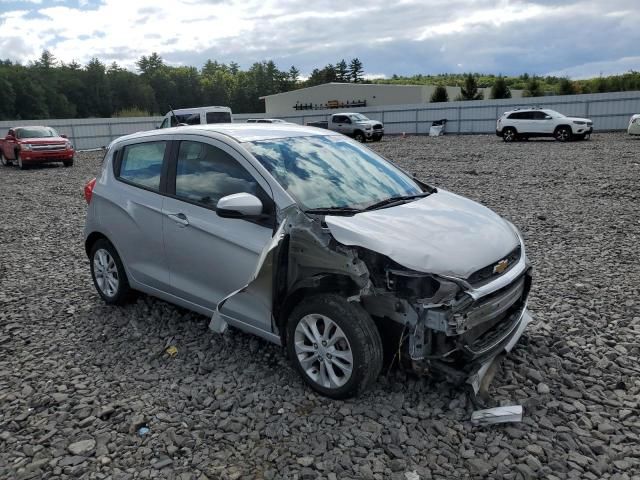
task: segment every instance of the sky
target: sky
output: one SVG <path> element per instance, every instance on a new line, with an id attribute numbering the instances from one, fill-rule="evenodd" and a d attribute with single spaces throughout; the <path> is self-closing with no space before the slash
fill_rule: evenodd
<path id="1" fill-rule="evenodd" d="M 584 78 L 640 70 L 640 0 L 372 0 L 360 1 L 326 0 L 36 0 L 0 0 L 0 59 L 9 59 L 25 64 L 38 58 L 44 49 L 50 50 L 60 61 L 84 64 L 94 56 L 106 63 L 116 62 L 134 71 L 137 58 L 157 51 L 169 64 L 201 67 L 209 59 L 225 62 L 235 61 L 245 68 L 257 61 L 272 60 L 284 71 L 294 64 L 305 76 L 316 67 L 355 57 L 360 58 L 369 77 L 389 77 L 394 74 L 403 75 L 472 72 L 517 75 L 524 73 Z"/>

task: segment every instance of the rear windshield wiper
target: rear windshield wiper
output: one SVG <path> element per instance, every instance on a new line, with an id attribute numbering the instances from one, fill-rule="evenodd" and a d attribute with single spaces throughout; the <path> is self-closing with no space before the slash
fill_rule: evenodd
<path id="1" fill-rule="evenodd" d="M 305 210 L 305 213 L 324 215 L 335 215 L 354 214 L 362 212 L 362 210 L 357 208 L 342 206 L 334 206 L 330 207 L 313 208 Z"/>
<path id="2" fill-rule="evenodd" d="M 368 206 L 364 209 L 365 211 L 374 210 L 384 207 L 391 206 L 398 204 L 406 203 L 406 202 L 414 199 L 421 198 L 425 197 L 431 194 L 431 192 L 423 192 L 419 194 L 401 196 L 397 196 L 388 198 L 375 203 Z"/>

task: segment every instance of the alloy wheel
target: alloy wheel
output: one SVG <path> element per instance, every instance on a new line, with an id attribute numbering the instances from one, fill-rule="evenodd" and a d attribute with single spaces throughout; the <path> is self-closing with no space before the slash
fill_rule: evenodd
<path id="1" fill-rule="evenodd" d="M 294 340 L 295 354 L 306 375 L 317 384 L 326 388 L 339 388 L 346 384 L 351 377 L 353 370 L 353 353 L 349 342 L 343 330 L 328 317 L 318 314 L 309 314 L 300 319 L 295 329 Z"/>
<path id="2" fill-rule="evenodd" d="M 113 297 L 117 294 L 119 286 L 118 270 L 114 259 L 106 249 L 100 249 L 95 252 L 93 261 L 94 263 L 94 273 L 97 286 L 103 294 L 109 297 Z"/>

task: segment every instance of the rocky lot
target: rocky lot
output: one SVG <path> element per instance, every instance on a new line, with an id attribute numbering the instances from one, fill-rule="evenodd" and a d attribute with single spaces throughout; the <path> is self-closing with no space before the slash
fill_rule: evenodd
<path id="1" fill-rule="evenodd" d="M 474 407 L 463 390 L 394 370 L 381 377 L 375 387 L 360 398 L 339 403 L 319 396 L 306 388 L 279 348 L 233 329 L 218 337 L 208 331 L 208 319 L 146 296 L 123 308 L 105 306 L 94 291 L 83 246 L 84 183 L 98 172 L 101 154 L 79 153 L 74 168 L 46 167 L 25 171 L 0 166 L 0 478 L 26 478 L 311 479 L 443 479 L 447 478 L 562 479 L 640 479 L 640 140 L 621 134 L 597 134 L 589 141 L 565 144 L 544 140 L 505 144 L 493 136 L 393 138 L 371 146 L 426 181 L 480 201 L 515 223 L 522 230 L 535 271 L 530 307 L 535 319 L 524 339 L 505 361 L 490 389 L 496 404 L 523 404 L 523 423 L 474 427 L 469 420 Z M 165 350 L 172 345 L 178 350 L 172 357 Z"/>

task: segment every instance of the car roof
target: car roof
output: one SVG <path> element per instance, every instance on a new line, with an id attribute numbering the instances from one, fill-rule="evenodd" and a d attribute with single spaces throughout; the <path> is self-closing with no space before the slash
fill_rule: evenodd
<path id="1" fill-rule="evenodd" d="M 221 123 L 215 124 L 184 126 L 140 132 L 118 138 L 117 142 L 133 139 L 175 134 L 183 134 L 204 135 L 216 133 L 224 135 L 231 138 L 240 143 L 261 140 L 268 140 L 282 138 L 313 136 L 326 136 L 339 135 L 338 133 L 329 130 L 318 128 L 286 123 L 277 123 L 273 124 L 265 123 Z"/>

